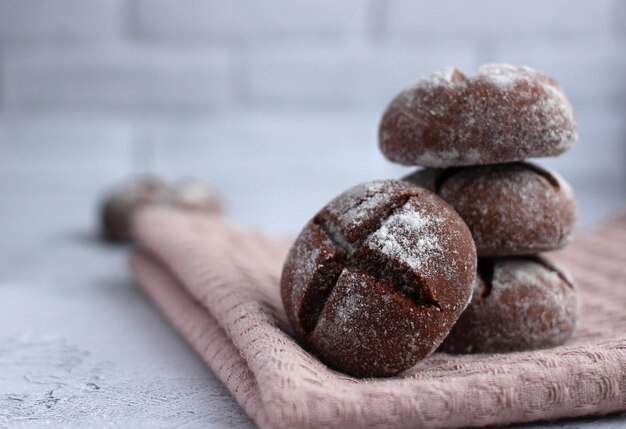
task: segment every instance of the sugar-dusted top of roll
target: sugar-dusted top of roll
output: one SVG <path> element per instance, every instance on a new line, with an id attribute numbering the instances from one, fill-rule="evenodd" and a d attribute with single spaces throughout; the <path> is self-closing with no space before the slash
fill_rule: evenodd
<path id="1" fill-rule="evenodd" d="M 467 76 L 455 67 L 446 68 L 418 81 L 400 92 L 391 102 L 384 113 L 379 128 L 379 142 L 382 152 L 392 161 L 407 165 L 418 165 L 430 167 L 440 167 L 489 164 L 511 162 L 536 157 L 556 156 L 568 149 L 577 139 L 576 123 L 572 107 L 556 80 L 528 67 L 505 64 L 488 64 L 480 67 L 474 76 Z"/>

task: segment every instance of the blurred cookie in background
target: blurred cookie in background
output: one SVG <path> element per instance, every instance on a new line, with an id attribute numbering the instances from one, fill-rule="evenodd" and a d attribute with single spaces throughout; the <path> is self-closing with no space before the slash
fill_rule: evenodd
<path id="1" fill-rule="evenodd" d="M 223 204 L 216 188 L 197 178 L 185 179 L 169 185 L 160 177 L 149 175 L 130 179 L 113 188 L 106 193 L 101 204 L 100 221 L 101 237 L 107 241 L 116 242 L 126 242 L 132 240 L 132 216 L 140 208 L 151 205 L 170 207 L 201 212 L 211 215 L 221 215 L 223 211 Z"/>
<path id="2" fill-rule="evenodd" d="M 128 241 L 132 238 L 131 233 L 131 217 L 133 212 L 141 207 L 155 202 L 159 193 L 165 188 L 166 184 L 161 178 L 154 176 L 144 176 L 131 179 L 113 188 L 105 194 L 101 207 L 101 236 L 106 240 L 114 242 L 119 242 Z"/>

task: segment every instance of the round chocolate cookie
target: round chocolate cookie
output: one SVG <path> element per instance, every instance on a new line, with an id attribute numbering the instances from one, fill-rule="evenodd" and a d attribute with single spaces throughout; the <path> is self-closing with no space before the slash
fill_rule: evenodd
<path id="1" fill-rule="evenodd" d="M 463 313 L 442 345 L 440 350 L 455 353 L 495 353 L 536 349 L 552 347 L 562 344 L 571 336 L 577 322 L 578 314 L 577 290 L 568 274 L 543 257 L 530 256 L 528 257 L 480 259 L 478 265 L 479 276 L 471 303 Z"/>
<path id="2" fill-rule="evenodd" d="M 489 64 L 481 67 L 475 76 L 467 77 L 457 68 L 445 69 L 417 82 L 396 96 L 385 111 L 379 129 L 379 145 L 386 157 L 392 161 L 407 165 L 419 165 L 429 167 L 442 167 L 499 163 L 517 161 L 533 157 L 555 156 L 567 150 L 577 139 L 576 125 L 572 107 L 555 80 L 529 68 L 503 64 Z"/>
<path id="3" fill-rule="evenodd" d="M 128 241 L 132 239 L 132 215 L 139 208 L 148 205 L 167 206 L 184 210 L 203 212 L 209 215 L 219 215 L 222 211 L 222 203 L 217 191 L 210 185 L 198 179 L 188 179 L 169 186 L 159 179 L 154 177 L 145 177 L 132 180 L 113 189 L 105 197 L 102 206 L 101 225 L 103 237 L 111 241 Z"/>
<path id="4" fill-rule="evenodd" d="M 431 192 L 402 181 L 388 180 L 368 182 L 351 188 L 334 199 L 308 222 L 290 250 L 284 265 L 281 283 L 281 295 L 288 318 L 305 345 L 332 368 L 357 376 L 389 376 L 407 369 L 434 351 L 445 337 L 469 301 L 475 280 L 476 254 L 470 232 L 458 214 L 444 201 Z"/>
<path id="5" fill-rule="evenodd" d="M 165 185 L 161 179 L 154 177 L 144 177 L 134 179 L 115 188 L 108 192 L 103 201 L 101 211 L 101 229 L 103 238 L 112 241 L 127 241 L 131 239 L 131 217 L 135 210 L 142 206 L 149 204 L 154 203 L 159 193 L 164 189 Z"/>
<path id="6" fill-rule="evenodd" d="M 486 166 L 440 169 L 424 169 L 405 177 L 407 181 L 435 192 L 454 207 L 464 220 L 473 234 L 478 256 L 504 256 L 530 254 L 560 248 L 571 241 L 577 222 L 577 209 L 573 193 L 568 183 L 557 174 L 553 172 L 530 163 L 512 163 Z"/>

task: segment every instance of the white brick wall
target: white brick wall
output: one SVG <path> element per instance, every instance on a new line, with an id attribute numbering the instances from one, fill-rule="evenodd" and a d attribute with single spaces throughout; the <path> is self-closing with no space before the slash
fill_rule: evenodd
<path id="1" fill-rule="evenodd" d="M 560 172 L 567 179 L 580 185 L 588 181 L 601 183 L 626 183 L 626 175 L 624 171 L 624 166 L 626 158 L 626 124 L 624 117 L 623 110 L 609 105 L 603 106 L 585 106 L 577 110 L 579 141 L 574 147 L 559 157 L 542 159 L 539 162 Z"/>
<path id="2" fill-rule="evenodd" d="M 604 41 L 585 41 L 569 45 L 564 43 L 550 42 L 537 45 L 524 45 L 517 43 L 499 43 L 489 58 L 489 61 L 518 63 L 530 65 L 548 74 L 556 77 L 568 96 L 575 102 L 579 100 L 583 103 L 592 100 L 626 100 L 626 44 Z"/>
<path id="3" fill-rule="evenodd" d="M 317 112 L 306 115 L 296 112 L 284 112 L 279 115 L 272 113 L 259 113 L 230 117 L 216 117 L 212 120 L 175 122 L 147 125 L 142 129 L 142 138 L 155 146 L 154 167 L 156 171 L 170 177 L 192 174 L 200 176 L 217 185 L 228 198 L 230 211 L 238 221 L 282 231 L 295 231 L 321 206 L 341 190 L 362 181 L 386 177 L 398 177 L 399 173 L 379 153 L 376 139 L 377 113 Z"/>
<path id="4" fill-rule="evenodd" d="M 237 0 L 233 1 L 213 0 L 186 0 L 174 2 L 167 0 L 135 0 L 135 22 L 137 34 L 145 38 L 170 39 L 206 39 L 210 38 L 222 40 L 280 39 L 286 37 L 311 37 L 337 39 L 363 37 L 366 27 L 367 1 L 347 0 L 339 2 L 331 0 L 308 1 L 304 0 L 276 0 L 261 2 L 254 0 Z"/>
<path id="5" fill-rule="evenodd" d="M 39 205 L 43 205 L 42 201 L 48 201 L 46 212 L 40 215 L 48 218 L 67 214 L 69 209 L 65 204 L 74 204 L 73 209 L 86 217 L 93 217 L 92 210 L 102 190 L 132 174 L 135 168 L 133 161 L 133 128 L 121 121 L 104 120 L 83 116 L 79 118 L 55 117 L 21 116 L 0 121 L 0 194 L 2 198 L 0 205 L 0 215 L 6 214 L 7 210 L 13 210 L 14 201 L 36 200 Z M 76 205 L 77 199 L 83 201 L 82 205 Z M 33 229 L 37 230 L 37 225 L 31 225 Z"/>
<path id="6" fill-rule="evenodd" d="M 481 61 L 517 61 L 542 69 L 558 78 L 573 97 L 624 100 L 624 80 L 626 8 L 621 0 L 529 0 L 524 2 L 508 0 L 446 0 L 439 2 L 420 0 L 321 1 L 187 0 L 176 2 L 161 0 L 0 0 L 0 111 L 94 109 L 110 112 L 124 109 L 139 113 L 178 109 L 202 112 L 232 108 L 298 107 L 379 108 L 398 89 L 421 75 L 453 63 L 472 71 Z"/>
<path id="7" fill-rule="evenodd" d="M 57 172 L 70 171 L 77 173 L 98 170 L 119 170 L 127 173 L 132 169 L 133 129 L 121 121 L 104 121 L 86 117 L 70 121 L 62 117 L 55 118 L 22 118 L 0 123 L 0 172 L 7 173 L 18 171 L 37 171 L 41 177 Z"/>
<path id="8" fill-rule="evenodd" d="M 4 88 L 4 105 L 7 110 L 32 109 L 60 110 L 70 108 L 79 110 L 99 108 L 112 110 L 127 109 L 141 110 L 190 109 L 202 110 L 228 106 L 233 98 L 233 88 L 231 59 L 228 54 L 214 48 L 198 51 L 180 48 L 129 45 L 111 47 L 107 46 L 49 47 L 26 47 L 9 49 L 5 53 L 2 81 Z"/>
<path id="9" fill-rule="evenodd" d="M 626 184 L 626 78 L 626 1 L 616 0 L 440 0 L 369 0 L 365 1 L 243 0 L 0 0 L 0 176 L 5 190 L 27 181 L 42 192 L 61 186 L 63 170 L 75 175 L 74 187 L 92 189 L 131 171 L 155 170 L 171 176 L 198 175 L 215 182 L 228 193 L 234 216 L 243 221 L 294 230 L 320 205 L 343 188 L 365 179 L 400 176 L 408 170 L 387 162 L 377 151 L 376 130 L 381 111 L 398 90 L 418 78 L 450 64 L 471 72 L 481 63 L 498 61 L 527 64 L 558 78 L 575 106 L 581 138 L 578 145 L 562 157 L 543 161 L 577 184 L 603 182 Z M 276 218 L 276 212 L 291 207 L 290 220 Z"/>
<path id="10" fill-rule="evenodd" d="M 37 41 L 88 39 L 101 38 L 117 38 L 124 30 L 125 21 L 123 0 L 0 0 L 0 38 L 4 41 L 14 42 L 26 40 Z"/>
<path id="11" fill-rule="evenodd" d="M 448 65 L 455 65 L 468 69 L 474 69 L 478 64 L 477 56 L 471 46 L 437 47 L 405 44 L 377 44 L 373 46 L 356 45 L 326 46 L 315 45 L 305 50 L 290 46 L 254 50 L 247 59 L 245 90 L 250 102 L 258 106 L 265 104 L 278 105 L 287 105 L 359 108 L 368 107 L 382 110 L 394 94 L 417 78 Z"/>
<path id="12" fill-rule="evenodd" d="M 389 19 L 386 25 L 386 32 L 392 35 L 430 37 L 435 36 L 447 38 L 454 36 L 465 38 L 469 36 L 482 36 L 494 39 L 521 37 L 532 39 L 543 39 L 560 35 L 575 36 L 595 36 L 606 31 L 612 0 L 527 0 L 523 1 L 511 0 L 486 0 L 476 1 L 454 0 L 443 0 L 436 2 L 425 0 L 390 0 Z"/>
<path id="13" fill-rule="evenodd" d="M 612 30 L 622 37 L 622 42 L 624 41 L 623 37 L 626 37 L 626 3 L 622 1 L 614 1 L 611 9 L 612 23 Z"/>

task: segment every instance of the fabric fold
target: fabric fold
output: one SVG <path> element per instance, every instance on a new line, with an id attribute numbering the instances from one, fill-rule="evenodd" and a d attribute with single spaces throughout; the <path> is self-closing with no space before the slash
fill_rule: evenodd
<path id="1" fill-rule="evenodd" d="M 566 249 L 551 255 L 572 271 L 581 289 L 582 321 L 573 338 L 563 346 L 548 350 L 490 355 L 451 355 L 436 353 L 399 377 L 384 379 L 356 379 L 330 370 L 297 344 L 287 323 L 280 298 L 279 280 L 289 241 L 242 229 L 223 220 L 161 208 L 142 210 L 135 219 L 135 232 L 141 248 L 132 257 L 132 268 L 137 281 L 226 386 L 249 416 L 262 428 L 458 427 L 508 423 L 607 413 L 626 410 L 626 296 L 626 216 L 619 217 L 582 237 Z"/>

